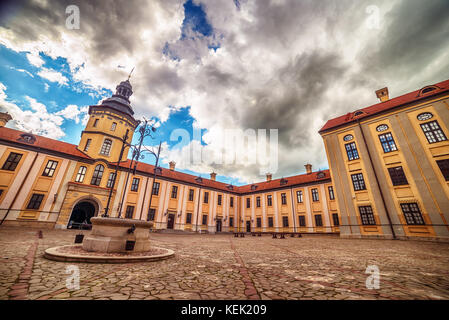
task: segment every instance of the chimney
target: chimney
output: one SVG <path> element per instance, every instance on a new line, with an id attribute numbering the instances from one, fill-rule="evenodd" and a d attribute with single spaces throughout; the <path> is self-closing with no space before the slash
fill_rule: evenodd
<path id="1" fill-rule="evenodd" d="M 12 119 L 11 115 L 10 115 L 7 113 L 0 112 L 0 127 L 3 127 L 7 124 L 6 123 Z"/>
<path id="2" fill-rule="evenodd" d="M 385 88 L 377 90 L 375 93 L 376 93 L 377 98 L 379 98 L 381 102 L 384 102 L 389 100 L 389 94 L 388 87 L 385 87 Z"/>
<path id="3" fill-rule="evenodd" d="M 268 182 L 272 180 L 272 174 L 270 173 L 266 173 L 266 181 Z"/>
<path id="4" fill-rule="evenodd" d="M 170 170 L 172 171 L 176 170 L 175 169 L 176 162 L 172 161 L 170 161 L 169 164 Z"/>
<path id="5" fill-rule="evenodd" d="M 307 174 L 311 174 L 312 172 L 312 165 L 310 164 L 306 164 L 305 166 Z"/>
<path id="6" fill-rule="evenodd" d="M 210 179 L 214 181 L 216 180 L 216 174 L 217 173 L 213 172 L 211 173 L 210 174 Z"/>

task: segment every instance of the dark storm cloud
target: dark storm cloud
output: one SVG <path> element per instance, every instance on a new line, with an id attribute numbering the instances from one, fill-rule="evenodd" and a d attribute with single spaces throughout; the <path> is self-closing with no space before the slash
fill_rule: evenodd
<path id="1" fill-rule="evenodd" d="M 59 26 L 65 26 L 68 15 L 65 10 L 70 5 L 78 5 L 80 12 L 80 30 L 65 30 L 69 32 L 81 33 L 92 45 L 92 49 L 99 61 L 112 53 L 123 52 L 133 53 L 140 41 L 139 35 L 143 26 L 154 22 L 154 16 L 148 1 L 144 0 L 122 1 L 123 0 L 94 1 L 52 0 L 45 5 L 32 1 L 14 1 L 4 5 L 6 12 L 2 14 L 1 26 L 11 30 L 23 40 L 37 40 L 41 34 L 57 38 L 61 36 Z"/>
<path id="2" fill-rule="evenodd" d="M 381 75 L 382 78 L 402 79 L 406 81 L 412 73 L 420 73 L 431 64 L 443 53 L 448 51 L 449 43 L 449 0 L 430 0 L 424 2 L 420 0 L 404 0 L 397 3 L 385 17 L 385 26 L 381 26 L 383 30 L 377 41 L 363 50 L 360 55 L 365 71 L 372 76 Z M 448 77 L 448 61 L 444 61 L 439 69 Z M 424 81 L 435 81 L 435 68 Z"/>
<path id="3" fill-rule="evenodd" d="M 247 109 L 242 122 L 244 127 L 251 128 L 258 128 L 279 129 L 280 143 L 292 147 L 303 147 L 308 139 L 308 133 L 310 129 L 310 123 L 309 118 L 317 105 L 332 83 L 345 75 L 346 69 L 339 56 L 331 53 L 327 54 L 315 52 L 298 56 L 291 62 L 287 63 L 274 74 L 272 80 L 261 90 L 257 94 L 257 101 L 254 107 Z M 282 88 L 282 93 L 279 97 L 271 91 L 270 88 Z"/>

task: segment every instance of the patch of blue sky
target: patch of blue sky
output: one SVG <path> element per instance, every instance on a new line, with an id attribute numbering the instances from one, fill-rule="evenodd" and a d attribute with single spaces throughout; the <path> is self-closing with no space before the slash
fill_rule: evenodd
<path id="1" fill-rule="evenodd" d="M 4 84 L 6 88 L 5 92 L 7 96 L 8 101 L 13 102 L 23 110 L 31 110 L 27 96 L 46 106 L 49 113 L 54 113 L 64 109 L 69 105 L 75 105 L 79 107 L 87 106 L 96 104 L 100 98 L 106 95 L 109 96 L 113 93 L 105 89 L 96 90 L 74 80 L 66 59 L 59 57 L 54 59 L 40 52 L 40 56 L 44 63 L 41 68 L 35 66 L 30 64 L 26 56 L 27 52 L 16 52 L 0 44 L 0 82 Z M 80 118 L 78 123 L 71 119 L 66 119 L 61 126 L 66 135 L 61 140 L 71 143 L 77 144 L 83 127 Z M 43 68 L 47 68 L 59 72 L 68 79 L 67 85 L 62 85 L 56 82 L 53 82 L 39 76 L 38 73 Z"/>

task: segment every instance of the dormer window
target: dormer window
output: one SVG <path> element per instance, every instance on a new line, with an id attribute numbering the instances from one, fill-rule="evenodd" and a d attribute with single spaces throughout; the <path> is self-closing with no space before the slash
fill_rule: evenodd
<path id="1" fill-rule="evenodd" d="M 20 141 L 25 142 L 31 144 L 33 144 L 36 140 L 35 136 L 29 133 L 23 133 L 25 134 L 21 134 L 19 139 L 17 140 Z"/>
<path id="2" fill-rule="evenodd" d="M 233 185 L 229 185 L 226 187 L 230 190 L 233 190 Z"/>
<path id="3" fill-rule="evenodd" d="M 284 185 L 288 183 L 288 180 L 287 180 L 283 178 L 280 180 L 280 185 Z"/>
<path id="4" fill-rule="evenodd" d="M 355 111 L 353 114 L 353 118 L 361 116 L 365 114 L 365 112 L 361 110 L 357 110 L 359 111 Z"/>
<path id="5" fill-rule="evenodd" d="M 317 175 L 317 179 L 320 179 L 325 178 L 325 173 L 323 172 L 318 172 Z"/>
<path id="6" fill-rule="evenodd" d="M 421 89 L 419 94 L 420 96 L 436 90 L 439 88 L 435 86 L 427 86 L 422 89 Z"/>
<path id="7" fill-rule="evenodd" d="M 257 185 L 251 185 L 251 190 L 253 191 L 257 189 Z"/>
<path id="8" fill-rule="evenodd" d="M 161 174 L 162 172 L 162 168 L 160 167 L 158 167 L 154 169 L 155 173 L 157 174 Z"/>
<path id="9" fill-rule="evenodd" d="M 197 177 L 195 180 L 196 182 L 200 183 L 204 182 L 203 181 L 201 177 Z"/>

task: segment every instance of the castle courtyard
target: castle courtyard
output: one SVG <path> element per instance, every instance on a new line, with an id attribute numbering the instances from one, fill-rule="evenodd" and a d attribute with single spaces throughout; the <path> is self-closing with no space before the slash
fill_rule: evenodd
<path id="1" fill-rule="evenodd" d="M 181 234 L 151 233 L 152 245 L 172 249 L 177 253 L 171 259 L 155 262 L 120 264 L 97 264 L 58 262 L 48 260 L 43 257 L 45 249 L 56 246 L 73 244 L 77 230 L 43 230 L 40 237 L 38 229 L 11 227 L 3 226 L 0 230 L 0 300 L 13 299 L 26 299 L 33 300 L 56 299 L 88 300 L 92 299 L 133 300 L 164 299 L 216 299 L 220 300 L 235 299 L 315 299 L 319 300 L 338 299 L 449 299 L 449 247 L 447 243 L 418 241 L 350 239 L 341 239 L 337 236 L 315 235 L 306 235 L 301 238 L 274 239 L 269 235 L 258 237 L 235 238 L 232 234 Z M 380 273 L 378 288 L 368 289 L 366 283 L 371 274 L 365 272 L 368 266 L 376 266 Z M 72 274 L 74 266 L 79 269 L 79 288 L 67 287 L 68 279 Z"/>

